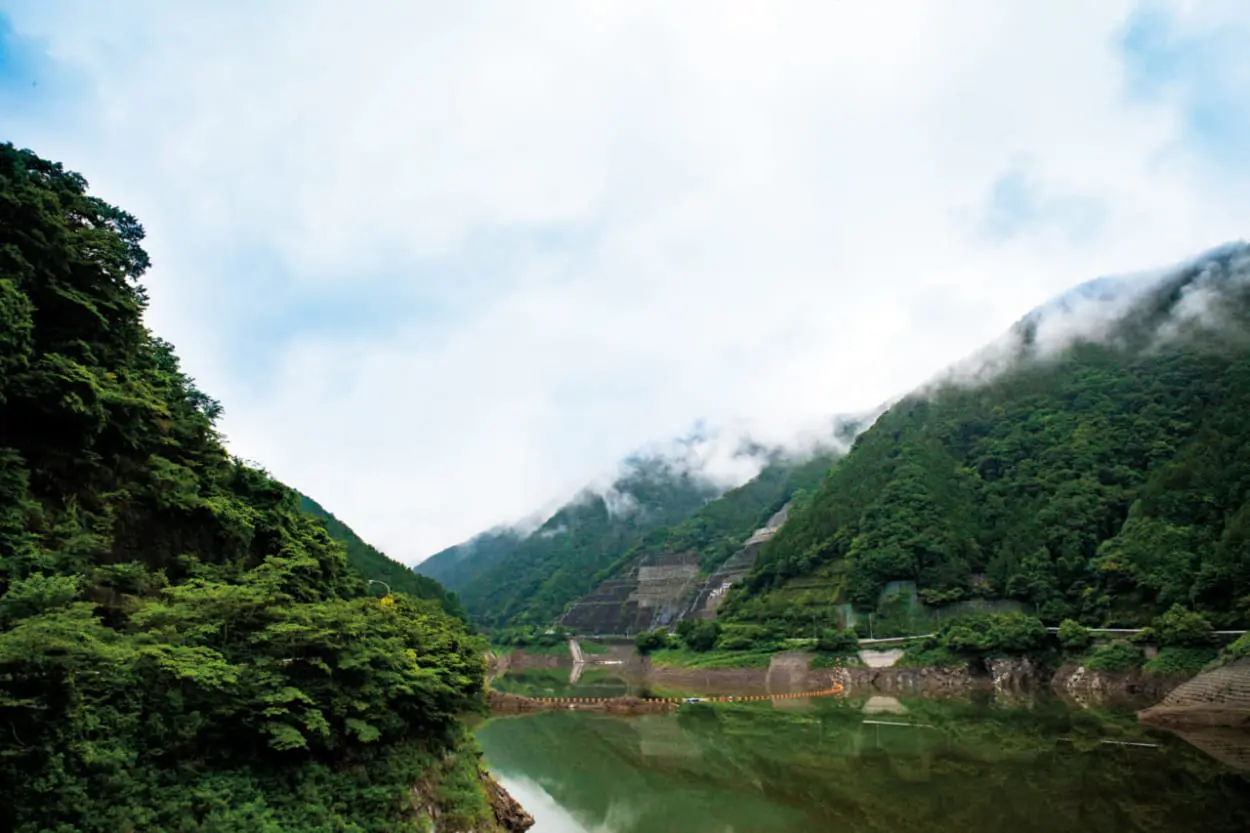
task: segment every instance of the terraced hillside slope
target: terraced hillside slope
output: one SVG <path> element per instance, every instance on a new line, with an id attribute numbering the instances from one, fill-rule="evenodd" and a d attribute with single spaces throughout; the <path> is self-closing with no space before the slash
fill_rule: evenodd
<path id="1" fill-rule="evenodd" d="M 741 580 L 748 574 L 760 549 L 784 523 L 789 507 L 788 502 L 747 539 L 737 551 L 710 573 L 701 568 L 695 552 L 644 554 L 618 577 L 605 580 L 588 595 L 572 603 L 558 623 L 582 634 L 633 635 L 640 632 L 670 626 L 685 619 L 714 617 L 729 587 Z"/>
<path id="2" fill-rule="evenodd" d="M 501 529 L 435 555 L 417 566 L 417 571 L 442 581 L 459 595 L 473 619 L 489 627 L 519 624 L 547 625 L 564 615 L 568 606 L 594 592 L 590 608 L 607 601 L 616 611 L 604 619 L 585 607 L 573 617 L 579 631 L 592 632 L 601 625 L 621 634 L 650 618 L 670 619 L 681 613 L 707 578 L 743 547 L 743 542 L 786 503 L 815 489 L 835 458 L 829 451 L 797 462 L 775 451 L 758 476 L 744 485 L 723 493 L 710 483 L 662 458 L 634 459 L 606 496 L 588 491 L 550 517 L 531 534 Z M 833 420 L 832 443 L 838 430 L 851 437 L 860 424 L 850 420 Z M 641 608 L 623 609 L 638 592 L 641 576 Z"/>

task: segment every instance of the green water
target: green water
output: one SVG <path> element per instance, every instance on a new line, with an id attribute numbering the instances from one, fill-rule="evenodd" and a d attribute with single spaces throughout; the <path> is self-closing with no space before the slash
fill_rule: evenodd
<path id="1" fill-rule="evenodd" d="M 779 703 L 683 706 L 676 714 L 618 718 L 584 712 L 549 712 L 490 720 L 477 733 L 493 773 L 537 819 L 532 833 L 793 833 L 928 831 L 1039 833 L 1074 831 L 1250 832 L 1250 769 L 1250 739 L 1237 734 L 1206 735 L 1191 741 L 1140 726 L 1132 713 L 1081 710 L 1051 699 L 1029 704 L 875 698 L 802 700 Z"/>

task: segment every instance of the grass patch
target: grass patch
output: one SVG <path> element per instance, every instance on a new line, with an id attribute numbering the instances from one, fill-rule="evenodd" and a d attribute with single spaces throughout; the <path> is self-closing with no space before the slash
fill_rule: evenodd
<path id="1" fill-rule="evenodd" d="M 1141 668 L 1145 659 L 1144 653 L 1139 647 L 1125 642 L 1119 641 L 1097 647 L 1086 656 L 1081 662 L 1087 669 L 1099 671 L 1116 672 L 1127 672 Z"/>
<path id="2" fill-rule="evenodd" d="M 600 643 L 584 640 L 578 640 L 580 646 L 584 654 L 593 655 L 599 655 L 606 654 L 608 650 L 606 646 Z"/>
<path id="3" fill-rule="evenodd" d="M 1212 647 L 1165 647 L 1160 649 L 1158 655 L 1145 663 L 1143 670 L 1147 675 L 1164 677 L 1191 677 L 1196 675 L 1217 656 L 1217 650 Z"/>
<path id="4" fill-rule="evenodd" d="M 683 648 L 666 648 L 654 652 L 650 655 L 653 666 L 666 667 L 705 668 L 765 668 L 769 666 L 773 652 L 769 651 L 737 651 L 715 650 L 704 652 L 696 652 Z"/>
<path id="5" fill-rule="evenodd" d="M 939 644 L 932 644 L 927 640 L 921 643 L 909 645 L 896 663 L 894 667 L 955 667 L 967 664 L 968 660 Z"/>

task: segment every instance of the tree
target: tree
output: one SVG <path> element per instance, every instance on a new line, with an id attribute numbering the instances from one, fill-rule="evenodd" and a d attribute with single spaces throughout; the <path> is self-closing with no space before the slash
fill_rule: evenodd
<path id="1" fill-rule="evenodd" d="M 88 194 L 84 178 L 8 144 L 0 145 L 0 630 L 0 829 L 25 833 L 47 830 L 304 830 L 338 828 L 344 818 L 360 829 L 397 829 L 425 823 L 410 816 L 412 784 L 426 780 L 439 795 L 472 795 L 485 807 L 474 744 L 456 718 L 483 706 L 483 643 L 440 607 L 441 588 L 429 587 L 431 601 L 397 593 L 377 599 L 322 523 L 302 511 L 295 491 L 229 455 L 214 427 L 222 408 L 181 371 L 174 349 L 143 326 L 146 295 L 136 281 L 148 264 L 136 218 Z M 463 760 L 455 776 L 441 762 Z"/>
<path id="2" fill-rule="evenodd" d="M 838 654 L 856 653 L 859 649 L 859 643 L 854 631 L 845 629 L 841 630 L 826 628 L 821 631 L 816 646 L 819 651 Z"/>
<path id="3" fill-rule="evenodd" d="M 1060 623 L 1058 634 L 1059 642 L 1067 649 L 1073 651 L 1081 651 L 1088 647 L 1092 641 L 1090 630 L 1074 620 L 1066 619 Z"/>
<path id="4" fill-rule="evenodd" d="M 1209 621 L 1200 614 L 1186 609 L 1177 603 L 1153 621 L 1152 626 L 1157 635 L 1160 646 L 1179 647 L 1194 647 L 1209 646 L 1216 641 L 1213 629 Z"/>
<path id="5" fill-rule="evenodd" d="M 668 647 L 670 640 L 667 631 L 663 628 L 652 631 L 642 632 L 635 636 L 635 644 L 636 648 L 640 654 L 645 655 L 649 654 L 656 650 Z"/>
<path id="6" fill-rule="evenodd" d="M 714 620 L 683 620 L 677 624 L 677 633 L 687 647 L 698 652 L 705 652 L 713 648 L 721 634 L 721 625 Z"/>

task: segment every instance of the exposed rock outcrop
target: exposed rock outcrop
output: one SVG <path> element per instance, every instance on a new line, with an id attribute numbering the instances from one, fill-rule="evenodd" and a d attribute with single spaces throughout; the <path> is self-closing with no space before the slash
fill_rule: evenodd
<path id="1" fill-rule="evenodd" d="M 478 780 L 489 806 L 490 816 L 471 823 L 456 822 L 454 816 L 447 814 L 440 798 L 439 777 L 435 775 L 422 780 L 412 788 L 410 799 L 413 810 L 421 817 L 428 818 L 437 833 L 525 833 L 535 822 L 533 818 L 486 770 L 478 768 Z"/>
<path id="2" fill-rule="evenodd" d="M 534 825 L 535 819 L 488 773 L 482 772 L 482 781 L 498 828 L 507 833 L 523 833 Z"/>
<path id="3" fill-rule="evenodd" d="M 1068 663 L 1056 670 L 1050 681 L 1051 689 L 1082 704 L 1089 702 L 1102 703 L 1121 701 L 1147 701 L 1156 700 L 1164 696 L 1182 681 L 1173 678 L 1151 677 L 1136 670 L 1128 672 L 1120 671 L 1110 672 L 1089 669 L 1082 665 Z"/>

